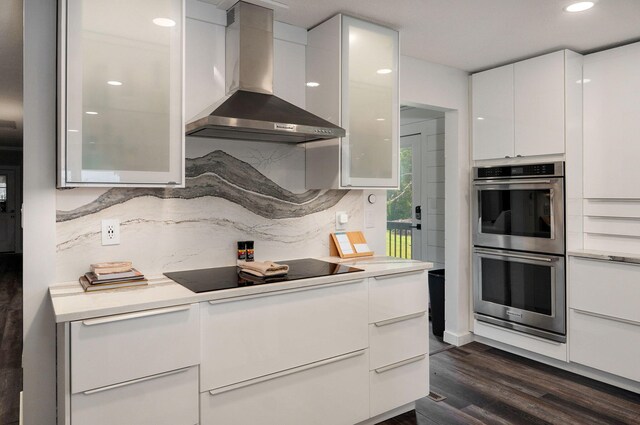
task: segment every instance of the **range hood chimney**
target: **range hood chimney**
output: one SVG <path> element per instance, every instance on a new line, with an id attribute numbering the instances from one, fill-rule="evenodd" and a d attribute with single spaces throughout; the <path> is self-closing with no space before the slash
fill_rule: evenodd
<path id="1" fill-rule="evenodd" d="M 227 95 L 220 101 L 197 116 L 193 121 L 186 125 L 186 135 L 211 138 L 236 139 L 255 141 L 298 143 L 341 137 L 345 137 L 345 130 L 329 122 L 273 95 L 273 10 L 239 0 L 227 13 L 226 42 L 226 69 Z"/>

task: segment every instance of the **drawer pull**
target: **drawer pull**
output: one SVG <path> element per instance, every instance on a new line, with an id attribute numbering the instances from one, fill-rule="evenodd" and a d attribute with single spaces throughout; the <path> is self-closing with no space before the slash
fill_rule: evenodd
<path id="1" fill-rule="evenodd" d="M 363 355 L 366 350 L 358 351 L 339 356 L 313 363 L 275 373 L 252 379 L 223 387 L 208 391 L 212 396 L 231 391 L 250 386 L 260 383 L 283 377 L 312 369 L 341 361 Z"/>
<path id="2" fill-rule="evenodd" d="M 189 310 L 192 305 L 183 305 L 179 306 L 157 309 L 143 311 L 126 314 L 110 316 L 82 321 L 83 325 L 90 326 L 121 321 L 126 320 L 139 318 L 158 315 Z"/>
<path id="3" fill-rule="evenodd" d="M 158 374 L 146 377 L 125 382 L 103 387 L 91 390 L 85 391 L 82 394 L 89 395 L 106 391 L 139 383 L 168 376 L 177 374 L 185 372 L 192 367 L 188 367 L 180 369 L 176 370 Z"/>
<path id="4" fill-rule="evenodd" d="M 300 292 L 310 290 L 328 288 L 349 284 L 362 283 L 364 279 L 359 279 L 355 280 L 349 280 L 325 284 L 312 285 L 304 287 L 280 290 L 256 294 L 244 295 L 207 301 L 212 305 L 228 302 L 237 301 L 241 301 L 258 298 Z"/>
<path id="5" fill-rule="evenodd" d="M 376 369 L 375 370 L 376 373 L 380 374 L 399 367 L 416 362 L 423 360 L 426 356 L 426 354 L 423 354 L 418 356 L 402 361 L 386 366 Z"/>
<path id="6" fill-rule="evenodd" d="M 586 311 L 577 309 L 573 309 L 573 311 L 579 314 L 585 315 L 608 320 L 624 323 L 637 326 L 640 326 L 640 322 L 626 319 L 619 318 L 607 315 L 596 313 Z"/>
<path id="7" fill-rule="evenodd" d="M 415 313 L 404 316 L 386 320 L 376 322 L 373 324 L 377 327 L 381 327 L 405 321 L 424 316 L 426 314 L 426 310 L 421 312 Z"/>
<path id="8" fill-rule="evenodd" d="M 412 271 L 397 273 L 386 275 L 378 276 L 374 276 L 374 279 L 379 280 L 393 279 L 394 278 L 406 276 L 411 275 L 415 275 L 424 273 L 425 270 L 415 270 L 417 271 Z"/>

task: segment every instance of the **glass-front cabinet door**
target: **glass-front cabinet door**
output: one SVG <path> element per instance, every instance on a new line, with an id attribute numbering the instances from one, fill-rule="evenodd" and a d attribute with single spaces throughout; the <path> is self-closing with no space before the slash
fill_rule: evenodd
<path id="1" fill-rule="evenodd" d="M 66 0 L 61 2 L 59 36 L 60 47 L 59 100 L 59 158 L 58 185 L 62 187 L 85 186 L 182 186 L 184 182 L 183 58 L 184 20 L 184 0 Z"/>
<path id="2" fill-rule="evenodd" d="M 342 24 L 342 78 L 341 82 L 342 114 L 341 122 L 347 133 L 341 144 L 341 186 L 346 187 L 377 187 L 398 188 L 399 123 L 398 62 L 399 41 L 398 32 L 390 29 L 343 15 Z"/>

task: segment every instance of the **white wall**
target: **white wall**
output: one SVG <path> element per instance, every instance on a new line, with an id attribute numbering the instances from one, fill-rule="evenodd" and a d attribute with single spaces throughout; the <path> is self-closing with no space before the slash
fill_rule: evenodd
<path id="1" fill-rule="evenodd" d="M 402 104 L 435 107 L 445 109 L 445 209 L 446 213 L 445 228 L 445 267 L 446 271 L 445 308 L 446 315 L 445 332 L 445 341 L 455 344 L 465 343 L 471 339 L 470 328 L 470 304 L 471 284 L 470 261 L 470 175 L 468 115 L 469 109 L 468 74 L 460 70 L 401 55 L 400 66 L 400 100 Z"/>
<path id="2" fill-rule="evenodd" d="M 55 166 L 56 92 L 56 2 L 48 0 L 29 0 L 24 2 L 24 168 L 23 172 L 24 206 L 23 221 L 24 225 L 23 302 L 24 309 L 23 324 L 24 346 L 23 360 L 24 420 L 26 425 L 50 425 L 55 423 L 55 357 L 54 324 L 51 305 L 47 294 L 49 285 L 53 283 L 55 266 Z"/>

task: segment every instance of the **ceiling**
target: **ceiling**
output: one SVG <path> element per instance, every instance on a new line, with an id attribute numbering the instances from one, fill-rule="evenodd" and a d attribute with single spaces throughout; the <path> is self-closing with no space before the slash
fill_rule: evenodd
<path id="1" fill-rule="evenodd" d="M 581 53 L 588 53 L 616 45 L 640 40 L 640 0 L 599 0 L 593 9 L 580 13 L 569 13 L 562 10 L 571 0 L 328 0 L 248 0 L 254 3 L 275 9 L 275 20 L 305 28 L 309 28 L 340 12 L 360 17 L 392 27 L 401 32 L 401 54 L 473 72 L 482 70 L 564 48 L 568 48 Z M 232 0 L 204 0 L 227 8 Z M 288 8 L 273 6 L 278 2 L 286 4 Z"/>
<path id="2" fill-rule="evenodd" d="M 0 8 L 0 27 L 3 31 L 0 40 L 0 147 L 18 148 L 22 147 L 22 117 L 23 113 L 22 98 L 22 0 L 2 0 Z"/>

